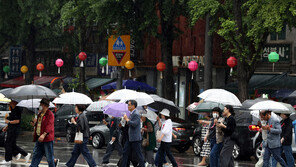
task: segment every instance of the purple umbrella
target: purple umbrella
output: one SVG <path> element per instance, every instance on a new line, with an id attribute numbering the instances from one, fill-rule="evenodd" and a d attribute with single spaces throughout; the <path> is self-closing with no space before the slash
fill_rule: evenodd
<path id="1" fill-rule="evenodd" d="M 128 105 L 125 103 L 114 103 L 110 104 L 103 108 L 103 113 L 109 115 L 116 117 L 122 117 L 126 114 L 129 118 L 130 114 L 130 111 L 128 109 Z"/>

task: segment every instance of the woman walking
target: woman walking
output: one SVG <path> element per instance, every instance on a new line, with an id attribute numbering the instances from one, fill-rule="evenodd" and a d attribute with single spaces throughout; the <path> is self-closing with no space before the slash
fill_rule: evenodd
<path id="1" fill-rule="evenodd" d="M 73 150 L 72 155 L 70 159 L 66 164 L 66 166 L 70 167 L 74 167 L 77 160 L 80 155 L 81 154 L 82 154 L 90 167 L 95 167 L 96 165 L 96 164 L 91 154 L 90 154 L 88 149 L 87 146 L 88 141 L 90 132 L 89 133 L 89 128 L 88 121 L 84 113 L 82 112 L 85 110 L 85 106 L 83 105 L 78 105 L 78 103 L 75 107 L 75 112 L 79 115 L 77 121 L 77 123 L 73 117 L 71 120 L 71 122 L 77 127 L 77 131 L 81 131 L 79 132 L 83 133 L 83 143 L 81 144 L 75 144 Z"/>
<path id="2" fill-rule="evenodd" d="M 155 147 L 156 147 L 156 138 L 154 129 L 153 124 L 147 117 L 147 114 L 142 114 L 142 117 L 141 117 L 143 124 L 142 130 L 143 134 L 143 141 L 146 141 L 142 143 L 143 149 L 144 154 L 145 162 L 148 163 L 148 166 L 153 166 L 154 162 L 153 152 Z"/>
<path id="3" fill-rule="evenodd" d="M 207 140 L 208 131 L 209 129 L 209 124 L 212 122 L 203 120 L 198 120 L 198 122 L 202 124 L 203 128 L 202 126 L 202 132 L 201 137 L 203 141 L 204 139 L 204 143 L 202 147 L 202 152 L 201 150 L 200 156 L 202 157 L 202 161 L 197 165 L 199 166 L 207 166 L 207 162 L 206 161 L 207 157 L 209 157 L 211 149 L 210 148 L 210 144 L 209 140 Z M 205 117 L 208 119 L 210 119 L 207 116 Z"/>
<path id="4" fill-rule="evenodd" d="M 218 123 L 217 126 L 222 129 L 222 130 L 224 134 L 224 140 L 223 147 L 220 153 L 220 166 L 223 167 L 234 167 L 234 160 L 232 154 L 234 147 L 234 142 L 232 138 L 232 134 L 234 133 L 236 126 L 236 122 L 234 118 L 234 111 L 232 106 L 230 105 L 226 105 L 222 114 L 225 119 L 224 123 Z"/>

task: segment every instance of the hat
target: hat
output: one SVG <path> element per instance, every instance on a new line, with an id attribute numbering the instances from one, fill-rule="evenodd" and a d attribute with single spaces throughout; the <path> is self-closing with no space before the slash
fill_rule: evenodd
<path id="1" fill-rule="evenodd" d="M 170 111 L 168 109 L 164 109 L 159 113 L 162 115 L 169 117 L 170 115 Z"/>
<path id="2" fill-rule="evenodd" d="M 50 102 L 47 98 L 43 98 L 40 102 L 40 104 L 43 104 L 49 106 Z"/>

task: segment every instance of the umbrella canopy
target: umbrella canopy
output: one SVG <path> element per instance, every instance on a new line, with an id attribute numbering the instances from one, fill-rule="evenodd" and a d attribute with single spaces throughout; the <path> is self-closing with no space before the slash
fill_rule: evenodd
<path id="1" fill-rule="evenodd" d="M 157 95 L 151 94 L 150 96 L 153 98 L 154 102 L 148 105 L 150 107 L 156 110 L 160 111 L 166 108 L 166 109 L 170 110 L 170 112 L 174 114 L 179 113 L 180 113 L 180 112 L 179 108 L 175 105 L 173 101 L 168 100 Z"/>
<path id="2" fill-rule="evenodd" d="M 287 97 L 295 97 L 296 99 L 296 91 L 294 91 Z"/>
<path id="3" fill-rule="evenodd" d="M 259 119 L 260 119 L 260 111 L 258 110 L 254 110 L 250 112 L 251 115 Z M 271 117 L 272 117 L 279 120 L 280 121 L 283 119 L 278 115 L 273 112 L 271 112 Z"/>
<path id="4" fill-rule="evenodd" d="M 103 108 L 107 106 L 109 104 L 114 103 L 113 101 L 101 100 L 99 101 L 97 101 L 90 104 L 86 110 L 87 111 L 103 111 Z"/>
<path id="5" fill-rule="evenodd" d="M 7 98 L 1 93 L 0 94 L 0 103 L 7 103 L 11 102 L 11 100 Z"/>
<path id="6" fill-rule="evenodd" d="M 87 95 L 80 93 L 75 92 L 71 92 L 69 93 L 65 93 L 60 95 L 60 98 L 56 98 L 53 102 L 53 103 L 58 104 L 75 104 L 73 105 L 78 104 L 91 104 L 93 102 Z"/>
<path id="7" fill-rule="evenodd" d="M 266 98 L 255 98 L 257 99 L 252 100 L 254 99 L 249 99 L 245 100 L 242 104 L 242 108 L 244 109 L 248 109 L 253 105 L 259 102 L 269 100 Z"/>
<path id="8" fill-rule="evenodd" d="M 106 99 L 113 100 L 120 100 L 121 103 L 123 103 L 128 100 L 133 100 L 137 101 L 138 106 L 144 106 L 154 102 L 153 98 L 147 94 L 142 92 L 137 92 L 132 90 L 126 89 L 120 89 L 122 90 L 118 90 L 110 94 Z"/>
<path id="9" fill-rule="evenodd" d="M 279 113 L 291 113 L 289 109 L 290 108 L 288 108 L 282 103 L 270 100 L 266 100 L 268 101 L 262 101 L 257 103 L 250 107 L 250 110 L 268 110 Z"/>
<path id="10" fill-rule="evenodd" d="M 148 108 L 144 110 L 146 111 L 143 113 L 142 112 L 142 116 L 143 116 L 149 119 L 149 120 L 156 121 L 158 116 L 155 112 Z"/>
<path id="11" fill-rule="evenodd" d="M 280 113 L 287 114 L 291 114 L 296 112 L 293 106 L 289 104 L 281 102 L 278 103 L 280 103 L 287 107 L 289 110 L 290 111 L 286 112 L 284 111 Z M 275 112 L 276 112 L 276 111 L 275 110 Z"/>
<path id="12" fill-rule="evenodd" d="M 205 100 L 203 101 L 207 101 L 219 103 L 224 105 L 241 106 L 243 106 L 242 105 L 238 98 L 232 93 L 223 89 L 209 89 L 203 92 L 199 95 L 197 96 L 199 97 L 203 99 Z"/>
<path id="13" fill-rule="evenodd" d="M 29 99 L 27 100 L 23 100 L 18 103 L 17 106 L 26 108 L 30 109 L 34 108 L 38 108 L 40 105 L 40 103 L 41 99 Z M 49 108 L 55 108 L 55 105 L 51 102 L 50 101 Z"/>
<path id="14" fill-rule="evenodd" d="M 5 96 L 9 94 L 13 89 L 14 88 L 4 88 L 6 89 L 1 89 L 0 92 L 1 93 Z"/>
<path id="15" fill-rule="evenodd" d="M 36 85 L 32 84 L 30 85 L 26 85 L 18 87 L 14 89 L 8 94 L 7 93 L 6 97 L 14 99 L 20 99 L 24 100 L 29 99 L 33 99 L 50 98 L 54 98 L 58 96 L 50 89 L 46 87 L 40 85 Z"/>
<path id="16" fill-rule="evenodd" d="M 123 80 L 122 85 L 123 87 L 127 89 L 138 90 L 153 92 L 157 91 L 155 90 L 157 89 L 145 83 L 137 81 L 131 80 Z M 102 86 L 102 90 L 116 89 L 117 83 L 118 82 L 112 82 L 112 83 Z"/>
<path id="17" fill-rule="evenodd" d="M 224 107 L 224 105 L 214 102 L 204 101 L 202 99 L 202 101 L 198 103 L 195 107 L 196 108 L 193 108 L 191 112 L 195 112 L 193 113 L 198 112 L 196 113 L 205 112 L 211 112 L 213 108 L 218 107 L 223 111 Z"/>
<path id="18" fill-rule="evenodd" d="M 130 111 L 128 109 L 128 105 L 125 103 L 112 103 L 103 108 L 103 113 L 109 115 L 113 116 L 114 117 L 122 117 L 126 114 L 129 118 L 130 114 Z"/>

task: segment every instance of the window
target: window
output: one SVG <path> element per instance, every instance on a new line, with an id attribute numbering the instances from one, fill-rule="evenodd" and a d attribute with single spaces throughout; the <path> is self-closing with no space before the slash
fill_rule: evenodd
<path id="1" fill-rule="evenodd" d="M 57 115 L 60 116 L 72 115 L 74 110 L 74 107 L 71 105 L 64 105 L 57 111 Z"/>
<path id="2" fill-rule="evenodd" d="M 286 26 L 283 26 L 283 28 L 281 32 L 277 33 L 271 33 L 270 36 L 270 40 L 285 40 L 286 38 Z"/>

